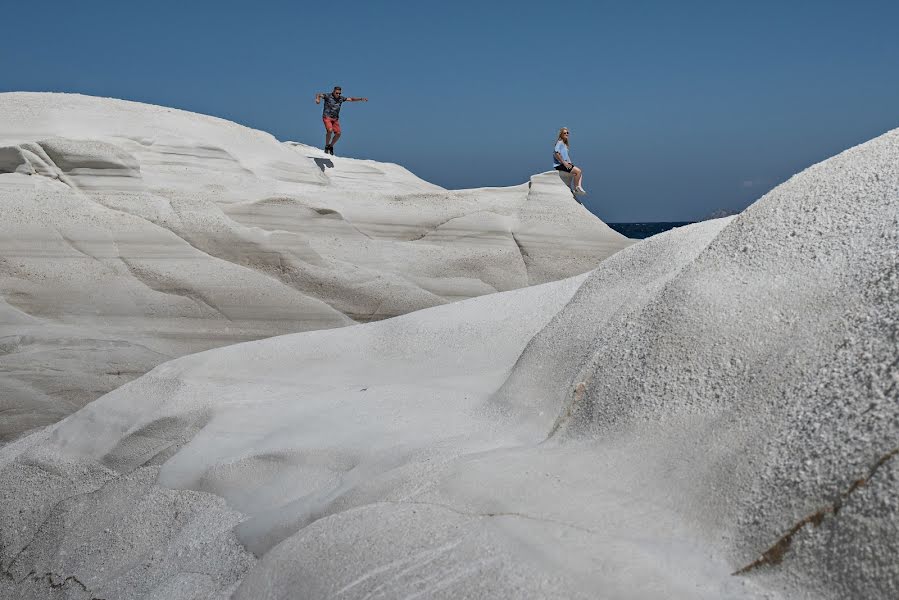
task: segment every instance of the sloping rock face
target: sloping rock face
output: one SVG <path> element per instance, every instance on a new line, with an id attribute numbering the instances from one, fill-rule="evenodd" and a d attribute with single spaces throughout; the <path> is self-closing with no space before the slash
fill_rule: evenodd
<path id="1" fill-rule="evenodd" d="M 219 119 L 161 107 L 78 95 L 0 93 L 0 415 L 0 443 L 54 421 L 170 358 L 223 345 L 285 333 L 329 328 L 386 318 L 452 301 L 562 278 L 587 271 L 609 255 L 631 243 L 574 202 L 554 173 L 535 176 L 533 184 L 504 189 L 449 191 L 423 181 L 396 165 L 332 157 L 304 145 L 279 142 L 269 135 Z"/>
<path id="2" fill-rule="evenodd" d="M 771 192 L 739 217 L 710 221 L 668 232 L 627 248 L 580 277 L 441 306 L 379 322 L 244 343 L 169 361 L 54 425 L 0 448 L 0 591 L 11 597 L 62 589 L 73 597 L 210 597 L 248 599 L 414 597 L 443 598 L 896 598 L 897 590 L 899 386 L 899 129 L 811 168 Z M 186 544 L 194 523 L 204 523 L 196 544 Z"/>
<path id="3" fill-rule="evenodd" d="M 677 269 L 660 269 L 665 259 L 654 258 L 641 266 L 651 284 L 635 286 L 611 270 L 618 260 L 598 269 L 549 327 L 534 338 L 494 402 L 509 413 L 527 415 L 565 407 L 553 429 L 562 440 L 627 438 L 641 440 L 641 471 L 646 478 L 661 483 L 679 512 L 703 529 L 726 538 L 726 555 L 739 576 L 790 590 L 790 597 L 829 598 L 891 598 L 899 596 L 899 564 L 896 560 L 899 535 L 899 199 L 899 129 L 797 174 L 746 210 L 693 259 Z"/>

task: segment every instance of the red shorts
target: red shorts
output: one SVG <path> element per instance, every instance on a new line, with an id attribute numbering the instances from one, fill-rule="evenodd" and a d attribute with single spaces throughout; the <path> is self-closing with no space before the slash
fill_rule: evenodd
<path id="1" fill-rule="evenodd" d="M 341 134 L 339 120 L 327 117 L 323 117 L 322 119 L 325 127 L 327 131 L 332 131 L 337 134 Z"/>

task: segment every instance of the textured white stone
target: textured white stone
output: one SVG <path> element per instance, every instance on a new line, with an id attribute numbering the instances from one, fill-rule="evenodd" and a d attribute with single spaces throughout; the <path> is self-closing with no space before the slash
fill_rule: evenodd
<path id="1" fill-rule="evenodd" d="M 899 373 L 899 137 L 898 129 L 798 174 L 738 216 L 674 230 L 626 248 L 579 277 L 440 306 L 368 324 L 294 334 L 216 349 L 171 361 L 106 395 L 61 422 L 0 448 L 0 586 L 11 596 L 75 578 L 93 592 L 135 599 L 147 593 L 260 600 L 299 598 L 897 598 Z M 197 547 L 185 549 L 177 503 L 190 507 L 187 523 L 201 522 Z M 789 544 L 738 576 L 795 527 Z M 122 554 L 120 539 L 134 535 L 136 550 Z M 72 558 L 72 548 L 98 551 Z"/>
<path id="2" fill-rule="evenodd" d="M 450 192 L 421 180 L 397 165 L 329 156 L 319 150 L 296 143 L 280 143 L 270 135 L 213 117 L 124 101 L 64 94 L 0 93 L 0 415 L 0 444 L 31 428 L 50 423 L 170 358 L 240 341 L 381 319 L 451 301 L 558 279 L 588 271 L 607 256 L 631 243 L 573 201 L 555 175 L 536 175 L 532 186 Z"/>

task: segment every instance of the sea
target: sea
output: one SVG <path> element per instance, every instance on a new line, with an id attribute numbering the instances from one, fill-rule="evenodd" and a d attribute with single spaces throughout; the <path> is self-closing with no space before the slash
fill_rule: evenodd
<path id="1" fill-rule="evenodd" d="M 686 222 L 660 222 L 638 223 L 608 223 L 609 227 L 629 238 L 636 239 L 644 239 L 671 229 L 688 225 L 694 223 L 691 221 Z"/>

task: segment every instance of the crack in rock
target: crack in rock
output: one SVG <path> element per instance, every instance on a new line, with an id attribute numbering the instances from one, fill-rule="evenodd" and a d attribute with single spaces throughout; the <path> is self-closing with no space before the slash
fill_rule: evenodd
<path id="1" fill-rule="evenodd" d="M 582 401 L 586 393 L 587 387 L 591 381 L 592 376 L 588 376 L 584 381 L 577 383 L 572 394 L 572 399 L 568 404 L 565 410 L 557 418 L 551 429 L 547 435 L 546 441 L 553 437 L 564 424 L 570 420 L 575 409 Z"/>
<path id="2" fill-rule="evenodd" d="M 455 220 L 461 219 L 472 215 L 492 212 L 485 210 L 477 210 L 470 213 L 454 216 L 434 225 L 424 225 L 427 229 L 423 234 L 411 239 L 405 241 L 408 242 L 412 242 L 420 240 L 432 233 L 435 233 L 439 229 Z"/>
<path id="3" fill-rule="evenodd" d="M 101 489 L 115 478 L 115 476 L 111 476 L 96 488 L 88 491 L 76 493 L 63 497 L 53 504 L 47 511 L 43 519 L 34 527 L 30 539 L 13 556 L 9 558 L 7 565 L 3 567 L 2 574 L 12 577 L 9 569 L 13 568 L 18 560 L 25 552 L 29 550 L 39 534 L 51 519 L 57 516 L 57 511 L 65 502 L 94 494 Z M 45 466 L 36 463 L 30 465 L 42 470 L 51 474 L 57 474 Z M 2 566 L 3 559 L 0 555 L 0 566 Z"/>
<path id="4" fill-rule="evenodd" d="M 517 246 L 523 259 L 524 257 L 530 258 L 530 255 L 518 239 L 516 235 L 512 231 L 511 235 L 513 240 Z"/>
<path id="5" fill-rule="evenodd" d="M 780 564 L 790 549 L 794 536 L 809 524 L 816 528 L 829 516 L 837 516 L 847 499 L 859 488 L 865 485 L 882 465 L 899 454 L 899 446 L 880 457 L 868 471 L 866 475 L 853 481 L 849 488 L 840 494 L 832 504 L 808 515 L 799 521 L 785 534 L 764 552 L 758 559 L 736 571 L 731 575 L 742 575 L 764 566 L 772 566 Z"/>
<path id="6" fill-rule="evenodd" d="M 59 589 L 63 588 L 71 582 L 75 584 L 82 589 L 82 591 L 90 595 L 90 600 L 105 600 L 102 598 L 94 596 L 92 591 L 74 575 L 67 576 L 60 582 L 55 584 L 53 580 L 54 576 L 61 577 L 60 575 L 50 572 L 39 575 L 33 570 L 17 581 L 8 571 L 4 570 L 1 575 L 10 580 L 15 584 L 19 585 L 29 578 L 36 582 L 45 581 L 51 589 Z"/>
<path id="7" fill-rule="evenodd" d="M 501 517 L 514 517 L 562 526 L 586 533 L 594 534 L 598 533 L 591 529 L 563 521 L 543 517 L 539 517 L 517 512 L 471 512 L 460 510 L 452 506 L 436 502 L 416 501 L 384 501 L 382 503 L 398 505 L 428 506 L 441 508 L 462 516 L 477 518 L 490 517 L 490 518 Z"/>
<path id="8" fill-rule="evenodd" d="M 521 260 L 524 267 L 526 285 L 530 285 L 530 277 L 528 271 L 528 261 L 531 257 L 527 251 L 522 245 L 517 237 L 514 232 L 510 232 L 513 241 L 516 245 L 518 249 Z"/>

